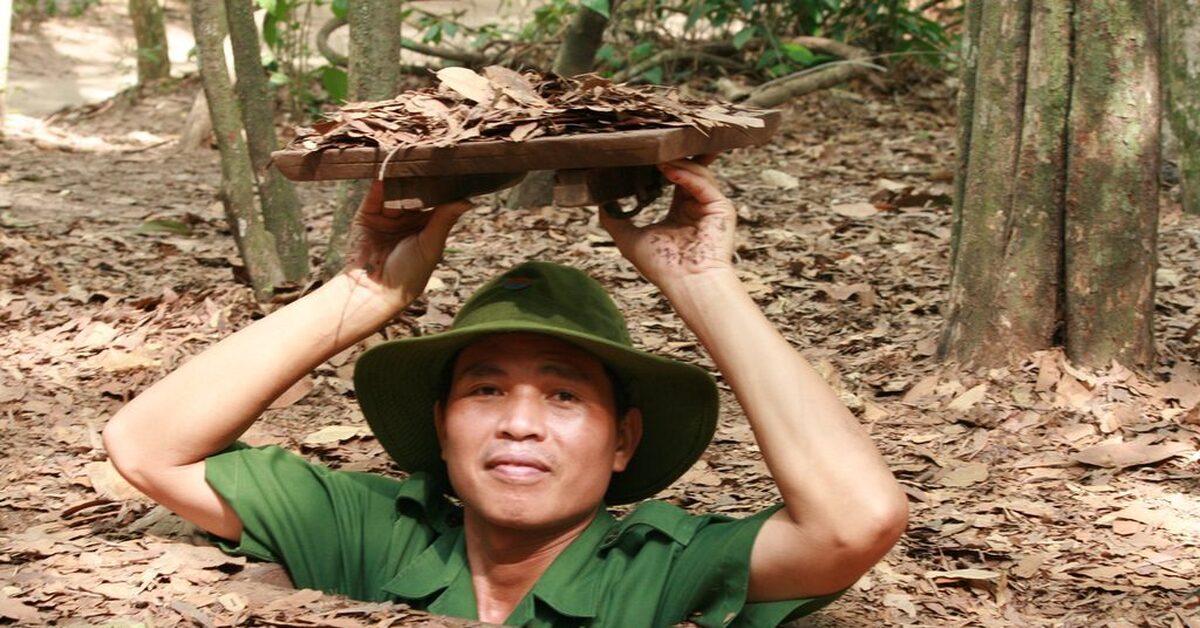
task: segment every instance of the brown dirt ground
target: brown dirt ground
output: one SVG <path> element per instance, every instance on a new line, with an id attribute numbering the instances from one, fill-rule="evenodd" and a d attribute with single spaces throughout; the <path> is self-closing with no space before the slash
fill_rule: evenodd
<path id="1" fill-rule="evenodd" d="M 1041 352 L 1010 368 L 978 369 L 939 364 L 933 356 L 946 291 L 950 212 L 944 203 L 954 156 L 952 97 L 941 85 L 896 98 L 832 90 L 797 101 L 773 145 L 726 155 L 715 168 L 741 212 L 739 269 L 759 304 L 860 415 L 910 496 L 911 524 L 901 543 L 839 602 L 801 626 L 1200 626 L 1196 589 L 1200 547 L 1200 342 L 1197 337 L 1200 219 L 1181 215 L 1170 194 L 1163 194 L 1156 330 L 1160 359 L 1154 372 L 1140 377 L 1118 367 L 1096 371 L 1074 368 L 1055 352 Z M 441 623 L 402 609 L 289 591 L 279 570 L 221 556 L 187 525 L 129 492 L 108 467 L 98 434 L 115 409 L 190 355 L 279 305 L 254 303 L 246 286 L 235 281 L 236 253 L 216 197 L 220 178 L 215 151 L 180 153 L 172 146 L 142 142 L 132 130 L 168 138 L 178 131 L 196 85 L 186 81 L 169 89 L 57 115 L 50 140 L 24 136 L 0 143 L 0 481 L 0 617 L 36 624 L 361 626 Z M 638 345 L 712 366 L 660 296 L 621 259 L 587 210 L 511 211 L 488 201 L 461 222 L 426 300 L 372 341 L 442 329 L 458 303 L 488 276 L 526 258 L 574 263 L 602 279 L 626 312 Z M 329 361 L 247 435 L 252 443 L 278 443 L 340 468 L 393 472 L 374 440 L 364 435 L 348 378 L 357 349 Z M 717 437 L 701 462 L 661 497 L 699 512 L 750 513 L 777 498 L 743 416 L 725 389 L 725 412 Z M 301 185 L 316 260 L 330 224 L 333 186 Z M 185 236 L 152 229 L 164 219 L 189 225 Z M 768 168 L 796 177 L 797 186 L 761 175 Z M 336 437 L 314 433 L 326 426 L 353 426 Z"/>

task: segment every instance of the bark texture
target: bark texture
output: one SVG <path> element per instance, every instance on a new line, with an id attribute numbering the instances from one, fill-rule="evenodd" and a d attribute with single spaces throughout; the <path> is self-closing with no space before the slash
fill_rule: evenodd
<path id="1" fill-rule="evenodd" d="M 226 67 L 223 46 L 225 17 L 221 0 L 191 0 L 191 10 L 200 74 L 221 156 L 222 184 L 222 199 L 228 221 L 257 298 L 264 299 L 270 296 L 273 289 L 285 280 L 273 237 L 266 229 L 255 202 L 251 163 L 238 104 Z"/>
<path id="2" fill-rule="evenodd" d="M 402 3 L 395 0 L 355 0 L 348 3 L 349 43 L 348 93 L 350 100 L 378 100 L 390 98 L 396 95 L 401 74 L 400 55 L 401 45 Z M 345 263 L 344 253 L 353 216 L 365 194 L 369 181 L 356 180 L 338 184 L 338 206 L 334 214 L 329 244 L 322 270 L 323 276 L 328 277 L 341 271 Z"/>
<path id="3" fill-rule="evenodd" d="M 595 63 L 595 56 L 603 43 L 603 34 L 609 19 L 601 14 L 580 5 L 567 30 L 557 53 L 552 72 L 561 76 L 574 76 L 592 71 Z M 553 201 L 554 171 L 532 171 L 510 194 L 506 204 L 510 207 L 534 207 L 550 205 Z M 612 1 L 610 10 L 616 10 L 617 1 Z"/>
<path id="4" fill-rule="evenodd" d="M 1073 361 L 1103 366 L 1113 359 L 1130 366 L 1149 366 L 1153 356 L 1152 326 L 1158 202 L 1160 100 L 1158 74 L 1157 3 L 1140 0 L 1095 0 L 1077 5 L 1075 70 L 1072 93 L 1065 244 L 1066 353 Z"/>
<path id="5" fill-rule="evenodd" d="M 129 0 L 128 7 L 134 30 L 137 46 L 136 50 L 138 83 L 142 84 L 154 80 L 168 78 L 170 73 L 170 62 L 162 9 L 159 0 Z"/>
<path id="6" fill-rule="evenodd" d="M 274 125 L 275 115 L 274 98 L 261 62 L 261 49 L 251 3 L 246 0 L 224 0 L 237 80 L 235 87 L 237 94 L 265 226 L 274 237 L 285 277 L 289 281 L 299 282 L 307 278 L 309 269 L 307 240 L 300 204 L 292 184 L 271 165 L 271 152 L 278 147 Z"/>
<path id="7" fill-rule="evenodd" d="M 1103 366 L 1114 358 L 1130 366 L 1148 365 L 1153 345 L 1150 337 L 1157 197 L 1155 185 L 1158 164 L 1156 79 L 1155 30 L 1153 4 L 1124 0 L 1073 2 L 968 2 L 963 43 L 963 90 L 960 96 L 960 147 L 952 238 L 950 295 L 941 345 L 941 356 L 965 362 L 1001 364 L 1061 342 L 1076 362 Z"/>
<path id="8" fill-rule="evenodd" d="M 11 32 L 11 21 L 13 10 L 12 0 L 0 0 L 0 139 L 5 138 L 4 119 L 6 107 L 7 81 L 8 66 Z"/>
<path id="9" fill-rule="evenodd" d="M 1200 0 L 1170 0 L 1162 3 L 1164 32 L 1162 68 L 1168 121 L 1179 145 L 1179 161 L 1183 209 L 1189 213 L 1200 214 Z"/>

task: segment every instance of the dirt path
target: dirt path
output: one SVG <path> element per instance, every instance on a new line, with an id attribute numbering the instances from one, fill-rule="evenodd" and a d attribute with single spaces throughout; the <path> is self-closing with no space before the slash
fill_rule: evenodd
<path id="1" fill-rule="evenodd" d="M 1139 378 L 1120 369 L 1097 373 L 1075 370 L 1054 353 L 1035 354 L 1015 368 L 971 371 L 939 366 L 932 358 L 946 286 L 950 214 L 944 204 L 954 136 L 948 91 L 894 100 L 831 92 L 798 102 L 773 145 L 723 157 L 717 171 L 741 211 L 739 268 L 759 304 L 831 381 L 867 426 L 910 495 L 911 525 L 901 544 L 839 602 L 805 626 L 1200 626 L 1195 590 L 1200 559 L 1200 382 L 1197 332 L 1200 222 L 1164 200 L 1157 331 L 1162 358 L 1155 377 Z M 144 502 L 116 479 L 97 436 L 111 412 L 181 361 L 265 311 L 235 279 L 237 259 L 216 198 L 219 176 L 214 152 L 180 155 L 169 145 L 134 151 L 133 131 L 170 139 L 196 88 L 186 83 L 174 91 L 116 103 L 98 113 L 60 116 L 53 130 L 62 137 L 94 139 L 78 152 L 51 151 L 25 140 L 0 144 L 0 474 L 0 616 L 35 624 L 256 625 L 404 625 L 432 621 L 402 609 L 289 591 L 278 569 L 224 557 L 180 520 Z M 657 351 L 710 365 L 662 299 L 621 260 L 587 211 L 551 209 L 516 212 L 484 205 L 461 223 L 426 304 L 409 311 L 422 332 L 440 330 L 461 300 L 496 270 L 533 256 L 578 265 L 603 279 L 629 316 L 635 343 Z M 339 356 L 314 372 L 310 388 L 270 413 L 247 437 L 252 443 L 279 443 L 337 467 L 392 472 L 374 439 L 315 436 L 325 425 L 363 427 L 349 388 L 352 354 Z M 726 390 L 723 424 L 705 458 L 662 498 L 698 511 L 747 514 L 776 499 L 746 424 Z M 312 242 L 327 234 L 332 194 L 328 187 L 302 187 Z M 187 224 L 187 234 L 163 232 L 164 224 Z M 399 324 L 388 335 L 413 333 Z"/>

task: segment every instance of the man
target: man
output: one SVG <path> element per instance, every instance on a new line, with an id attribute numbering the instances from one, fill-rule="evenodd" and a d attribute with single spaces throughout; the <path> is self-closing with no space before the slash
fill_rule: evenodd
<path id="1" fill-rule="evenodd" d="M 444 334 L 393 341 L 367 351 L 356 366 L 356 388 L 365 416 L 386 450 L 412 476 L 403 482 L 365 474 L 334 472 L 276 448 L 250 449 L 234 443 L 273 399 L 322 362 L 378 329 L 420 294 L 442 252 L 448 232 L 467 204 L 438 207 L 418 234 L 399 233 L 400 214 L 383 209 L 377 185 L 359 210 L 359 266 L 197 356 L 123 408 L 104 429 L 105 442 L 114 464 L 138 489 L 228 543 L 226 549 L 284 563 L 296 584 L 369 600 L 395 600 L 443 614 L 517 625 L 662 626 L 688 620 L 707 626 L 771 625 L 822 606 L 853 582 L 892 547 L 906 524 L 906 498 L 852 414 L 756 307 L 732 270 L 735 210 L 719 190 L 704 160 L 666 163 L 660 168 L 677 189 L 667 218 L 644 228 L 601 213 L 601 221 L 624 256 L 663 293 L 704 345 L 745 410 L 783 503 L 747 519 L 689 515 L 662 502 L 647 501 L 617 522 L 603 505 L 638 501 L 669 485 L 693 464 L 712 436 L 717 412 L 716 386 L 702 370 L 631 348 L 623 319 L 597 284 L 571 268 L 535 262 L 520 265 L 478 290 Z"/>

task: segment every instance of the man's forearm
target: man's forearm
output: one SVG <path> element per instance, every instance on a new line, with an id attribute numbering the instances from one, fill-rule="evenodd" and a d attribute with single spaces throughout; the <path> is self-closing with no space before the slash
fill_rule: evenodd
<path id="1" fill-rule="evenodd" d="M 243 329 L 196 356 L 130 402 L 112 418 L 104 433 L 111 459 L 121 468 L 170 468 L 194 463 L 228 446 L 255 421 L 268 405 L 301 377 L 332 356 L 381 327 L 415 295 L 386 294 L 358 270 L 336 276 L 318 290 Z"/>
<path id="2" fill-rule="evenodd" d="M 853 526 L 860 522 L 867 526 L 877 520 L 871 510 L 878 508 L 882 518 L 902 507 L 905 499 L 891 473 L 862 427 L 820 375 L 790 346 L 752 300 L 732 271 L 688 278 L 663 288 L 671 303 L 707 349 L 743 407 L 792 521 L 811 530 L 855 534 Z"/>

